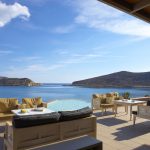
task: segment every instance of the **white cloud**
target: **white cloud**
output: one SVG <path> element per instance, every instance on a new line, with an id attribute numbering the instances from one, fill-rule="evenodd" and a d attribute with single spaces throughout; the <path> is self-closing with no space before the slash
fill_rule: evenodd
<path id="1" fill-rule="evenodd" d="M 57 62 L 53 64 L 42 64 L 34 63 L 31 65 L 24 65 L 20 67 L 14 66 L 9 67 L 6 72 L 2 72 L 0 73 L 6 76 L 16 76 L 16 75 L 21 77 L 26 76 L 28 76 L 30 74 L 34 74 L 36 75 L 37 73 L 42 74 L 50 73 L 50 71 L 55 70 L 59 69 L 57 68 L 62 68 L 67 66 L 71 64 L 77 64 L 90 63 L 94 62 L 94 64 L 96 59 L 96 62 L 100 60 L 99 58 L 108 57 L 110 56 L 106 55 L 109 53 L 107 52 L 101 52 L 103 53 L 97 52 L 93 52 L 95 53 L 80 54 L 76 54 L 68 55 L 68 58 L 66 58 Z M 38 60 L 39 58 L 40 57 L 33 56 L 31 57 L 24 57 L 21 59 L 16 59 L 16 61 L 20 61 L 24 59 L 26 61 Z M 103 61 L 102 59 L 101 61 Z"/>
<path id="2" fill-rule="evenodd" d="M 13 66 L 7 67 L 7 70 L 6 71 L 2 70 L 0 72 L 1 76 L 14 77 L 22 78 L 26 77 L 38 82 L 41 80 L 41 82 L 48 82 L 50 78 L 53 82 L 53 80 L 52 76 L 53 72 L 52 70 L 54 70 L 61 67 L 59 66 L 61 65 L 56 64 L 52 65 L 54 64 L 47 66 L 49 65 L 38 64 L 34 64 L 32 65 L 24 66 L 20 67 L 16 66 L 17 65 Z M 54 79 L 56 76 L 57 75 L 54 75 Z"/>
<path id="3" fill-rule="evenodd" d="M 0 27 L 2 27 L 6 25 L 8 23 L 13 19 L 17 17 L 19 17 L 25 20 L 29 18 L 30 17 L 30 13 L 28 9 L 29 8 L 18 3 L 17 2 L 11 5 L 6 5 L 8 4 L 2 3 L 0 0 Z"/>
<path id="4" fill-rule="evenodd" d="M 36 64 L 34 65 L 30 65 L 25 68 L 24 67 L 24 71 L 30 72 L 28 71 L 35 72 L 42 72 L 47 70 L 47 67 L 44 66 L 39 64 L 40 65 Z"/>
<path id="5" fill-rule="evenodd" d="M 115 33 L 126 35 L 144 37 L 150 37 L 150 25 L 133 17 L 131 17 L 128 15 L 118 10 L 104 4 L 96 0 L 77 0 L 73 2 L 72 3 L 72 4 L 75 8 L 78 14 L 75 19 L 75 22 L 78 24 L 84 24 L 91 28 L 94 28 L 98 30 L 104 30 L 109 31 Z"/>
<path id="6" fill-rule="evenodd" d="M 61 34 L 68 33 L 72 32 L 75 27 L 76 26 L 72 24 L 72 25 L 63 26 L 59 26 L 53 29 L 52 32 Z"/>
<path id="7" fill-rule="evenodd" d="M 100 58 L 109 57 L 108 52 L 96 52 L 92 51 L 92 53 L 78 54 L 72 54 L 69 58 L 64 60 L 65 61 L 61 61 L 58 63 L 63 64 L 64 64 L 64 66 L 68 64 L 79 64 L 90 63 L 95 62 L 96 59 L 100 60 Z"/>
<path id="8" fill-rule="evenodd" d="M 31 56 L 27 57 L 21 57 L 13 59 L 14 61 L 18 62 L 22 62 L 35 61 L 40 60 L 41 57 L 35 56 Z"/>
<path id="9" fill-rule="evenodd" d="M 70 52 L 66 49 L 56 49 L 55 52 L 56 54 L 61 55 L 68 55 L 69 53 Z"/>
<path id="10" fill-rule="evenodd" d="M 116 56 L 118 55 L 113 56 L 110 52 L 96 52 L 92 51 L 91 53 L 74 54 L 68 55 L 68 57 L 62 60 L 58 61 L 53 64 L 36 63 L 36 62 L 33 63 L 29 65 L 21 65 L 23 66 L 14 65 L 9 67 L 8 66 L 6 71 L 0 71 L 0 74 L 4 76 L 13 77 L 28 77 L 35 80 L 37 77 L 38 81 L 41 76 L 50 75 L 62 68 L 66 67 L 73 64 L 77 64 L 94 63 L 100 63 L 105 62 L 110 60 L 107 58 L 114 57 L 115 59 L 123 56 Z M 26 59 L 24 60 L 35 60 L 39 58 L 37 57 L 33 57 L 34 56 L 30 57 L 25 57 Z M 95 50 L 94 48 L 93 50 Z M 44 81 L 44 78 L 43 79 Z"/>
<path id="11" fill-rule="evenodd" d="M 12 53 L 12 51 L 6 50 L 0 50 L 0 56 L 7 55 Z"/>
<path id="12" fill-rule="evenodd" d="M 54 70 L 63 66 L 64 65 L 58 64 L 47 65 L 39 64 L 31 64 L 33 65 L 21 66 L 23 67 L 12 66 L 7 69 L 7 71 L 1 73 L 8 76 L 14 76 L 20 74 L 22 76 L 30 74 L 42 73 L 40 74 L 46 73 L 52 70 Z"/>
<path id="13" fill-rule="evenodd" d="M 54 70 L 63 66 L 59 64 L 48 65 L 36 64 L 33 65 L 28 66 L 23 70 L 26 72 L 30 71 L 33 72 L 42 72 L 40 73 L 46 72 L 52 70 Z"/>

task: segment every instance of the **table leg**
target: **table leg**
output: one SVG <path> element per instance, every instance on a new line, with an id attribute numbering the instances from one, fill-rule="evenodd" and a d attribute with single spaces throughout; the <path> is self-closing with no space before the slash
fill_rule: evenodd
<path id="1" fill-rule="evenodd" d="M 117 104 L 114 104 L 115 113 L 115 117 L 116 117 L 117 111 Z"/>
<path id="2" fill-rule="evenodd" d="M 130 105 L 130 122 L 132 119 L 132 105 Z"/>
<path id="3" fill-rule="evenodd" d="M 126 105 L 126 112 L 128 115 L 128 105 Z"/>
<path id="4" fill-rule="evenodd" d="M 102 115 L 104 115 L 104 109 L 102 107 Z"/>
<path id="5" fill-rule="evenodd" d="M 125 111 L 127 115 L 128 113 L 128 105 L 125 105 Z"/>

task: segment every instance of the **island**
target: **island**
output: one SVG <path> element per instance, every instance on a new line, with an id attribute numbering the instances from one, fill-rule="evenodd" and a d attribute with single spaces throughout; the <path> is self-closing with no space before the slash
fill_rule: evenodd
<path id="1" fill-rule="evenodd" d="M 71 84 L 74 86 L 92 87 L 150 87 L 150 72 L 141 72 L 137 73 L 125 71 L 119 71 L 121 72 L 117 72 L 106 75 L 96 77 L 83 80 L 75 81 Z"/>
<path id="2" fill-rule="evenodd" d="M 0 86 L 38 86 L 41 84 L 33 82 L 31 79 L 27 78 L 12 78 L 4 77 L 0 77 Z"/>

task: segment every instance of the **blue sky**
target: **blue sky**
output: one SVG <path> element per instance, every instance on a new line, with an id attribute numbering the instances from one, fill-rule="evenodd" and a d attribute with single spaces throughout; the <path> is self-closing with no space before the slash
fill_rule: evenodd
<path id="1" fill-rule="evenodd" d="M 73 81 L 102 75 L 123 70 L 135 72 L 143 72 L 150 71 L 150 24 L 149 24 L 99 2 L 95 0 L 74 0 L 76 1 L 68 0 L 19 0 L 0 0 L 0 76 L 17 77 L 27 77 L 37 82 L 62 82 L 64 83 Z"/>

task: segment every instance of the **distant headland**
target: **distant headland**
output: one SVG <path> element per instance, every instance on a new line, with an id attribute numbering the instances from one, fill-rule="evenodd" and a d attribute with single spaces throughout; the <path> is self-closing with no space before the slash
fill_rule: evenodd
<path id="1" fill-rule="evenodd" d="M 150 72 L 144 72 L 136 73 L 124 71 L 119 71 L 121 72 L 117 72 L 110 74 L 96 77 L 83 80 L 77 81 L 75 81 L 71 84 L 75 86 L 92 87 L 150 87 Z"/>
<path id="2" fill-rule="evenodd" d="M 4 77 L 0 77 L 0 86 L 38 86 L 41 84 L 33 82 L 31 79 L 27 78 L 12 78 Z"/>

